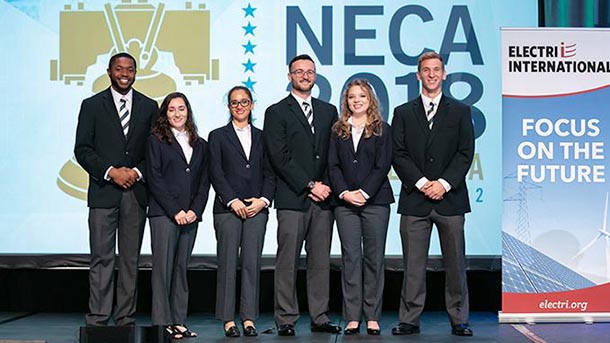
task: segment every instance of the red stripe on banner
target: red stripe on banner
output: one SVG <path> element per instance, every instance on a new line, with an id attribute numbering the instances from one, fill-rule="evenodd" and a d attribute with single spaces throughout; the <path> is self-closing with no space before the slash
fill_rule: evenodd
<path id="1" fill-rule="evenodd" d="M 604 85 L 591 89 L 574 92 L 558 94 L 540 95 L 523 95 L 503 94 L 502 97 L 505 98 L 547 98 L 560 97 L 569 96 L 587 93 L 610 87 L 610 85 Z"/>
<path id="2" fill-rule="evenodd" d="M 502 295 L 502 313 L 575 313 L 598 312 L 608 312 L 610 309 L 610 282 L 592 287 L 569 291 L 562 292 L 542 293 L 510 293 L 504 292 Z"/>

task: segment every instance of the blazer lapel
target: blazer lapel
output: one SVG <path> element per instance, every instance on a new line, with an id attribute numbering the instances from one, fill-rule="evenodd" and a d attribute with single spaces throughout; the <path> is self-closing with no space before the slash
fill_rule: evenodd
<path id="1" fill-rule="evenodd" d="M 446 101 L 444 96 L 441 96 L 441 100 L 440 100 L 438 108 L 434 116 L 434 120 L 431 132 L 430 131 L 430 136 L 428 140 L 428 146 L 431 144 L 437 133 L 439 128 L 442 127 L 443 124 L 448 112 L 449 103 Z"/>
<path id="2" fill-rule="evenodd" d="M 191 165 L 196 165 L 200 162 L 198 162 L 201 155 L 199 152 L 200 148 L 201 150 L 201 145 L 199 141 L 200 140 L 196 140 L 194 145 L 193 147 L 193 151 L 190 163 L 188 164 Z"/>
<path id="3" fill-rule="evenodd" d="M 248 159 L 236 133 L 232 123 L 230 121 L 225 127 L 224 132 L 225 130 L 225 135 L 226 135 L 229 142 L 234 145 L 234 146 L 243 158 L 244 160 L 248 161 Z"/>
<path id="4" fill-rule="evenodd" d="M 132 92 L 132 103 L 129 122 L 129 127 L 128 132 L 126 138 L 128 142 L 132 135 L 132 134 L 137 127 L 138 126 L 138 122 L 137 118 L 139 113 L 140 113 L 139 108 L 141 100 L 141 96 L 139 92 L 138 92 L 134 89 Z"/>
<path id="5" fill-rule="evenodd" d="M 314 133 L 314 142 L 316 149 L 319 145 L 319 142 L 321 138 L 320 131 L 321 133 L 321 126 L 322 116 L 321 109 L 320 111 L 321 106 L 318 106 L 318 100 L 312 97 L 312 102 L 313 120 L 313 124 L 315 132 Z M 309 129 L 309 133 L 311 130 L 309 127 L 309 124 L 306 119 L 305 119 L 305 123 L 306 122 Z M 316 114 L 316 108 L 318 108 L 318 111 L 316 116 Z M 304 118 L 306 117 L 303 115 Z"/>
<path id="6" fill-rule="evenodd" d="M 186 162 L 186 156 L 185 156 L 181 146 L 180 145 L 177 141 L 178 140 L 174 137 L 171 142 L 170 144 L 173 149 L 176 150 L 176 151 L 186 164 L 190 164 Z"/>
<path id="7" fill-rule="evenodd" d="M 259 143 L 260 145 L 261 137 L 261 133 L 252 126 L 251 127 L 251 134 L 252 140 L 251 144 L 250 159 L 260 158 L 263 156 L 254 156 L 254 154 L 257 150 L 256 148 Z"/>
<path id="8" fill-rule="evenodd" d="M 126 142 L 126 138 L 124 134 L 123 135 L 123 130 L 120 121 L 119 115 L 116 108 L 112 95 L 110 88 L 108 88 L 104 97 L 104 110 L 108 115 L 110 120 L 117 131 L 120 132 L 120 136 L 124 143 Z"/>
<path id="9" fill-rule="evenodd" d="M 413 109 L 414 115 L 415 113 L 416 120 L 420 126 L 421 130 L 427 134 L 429 134 L 430 130 L 428 124 L 422 100 L 421 101 L 421 96 L 418 96 L 416 101 L 413 104 L 414 108 Z"/>

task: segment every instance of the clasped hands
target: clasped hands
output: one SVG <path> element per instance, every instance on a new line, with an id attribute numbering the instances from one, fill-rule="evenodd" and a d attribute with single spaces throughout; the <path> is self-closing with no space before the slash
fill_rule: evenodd
<path id="1" fill-rule="evenodd" d="M 344 193 L 342 199 L 348 203 L 354 206 L 359 207 L 363 206 L 366 202 L 366 199 L 360 190 L 354 190 L 352 191 L 348 191 Z"/>
<path id="2" fill-rule="evenodd" d="M 425 194 L 425 196 L 433 200 L 442 200 L 444 195 L 446 191 L 442 184 L 438 181 L 436 180 L 432 180 L 434 181 L 427 181 L 424 185 L 424 186 L 419 190 Z"/>
<path id="3" fill-rule="evenodd" d="M 308 195 L 309 198 L 316 202 L 321 202 L 325 200 L 331 193 L 332 192 L 330 188 L 330 187 L 319 181 L 315 181 L 317 182 L 314 182 L 314 187 L 310 189 L 310 191 Z"/>
<path id="4" fill-rule="evenodd" d="M 232 210 L 236 215 L 242 219 L 245 219 L 253 217 L 261 211 L 266 206 L 266 202 L 259 198 L 253 198 L 243 199 L 251 204 L 247 207 L 242 201 L 238 199 L 232 202 L 230 206 Z"/>
<path id="5" fill-rule="evenodd" d="M 185 225 L 190 224 L 196 221 L 197 217 L 196 213 L 192 210 L 188 210 L 186 213 L 184 210 L 180 210 L 174 217 L 175 220 L 177 224 L 181 225 Z"/>
<path id="6" fill-rule="evenodd" d="M 139 175 L 135 170 L 131 168 L 123 167 L 118 168 L 112 167 L 109 172 L 108 175 L 112 181 L 119 186 L 124 189 L 129 189 L 138 181 Z"/>

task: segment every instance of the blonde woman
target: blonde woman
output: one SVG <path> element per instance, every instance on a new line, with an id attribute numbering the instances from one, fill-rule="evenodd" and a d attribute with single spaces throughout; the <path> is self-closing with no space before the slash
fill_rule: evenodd
<path id="1" fill-rule="evenodd" d="M 367 333 L 371 335 L 379 335 L 381 331 L 378 321 L 381 315 L 384 283 L 384 253 L 390 210 L 389 205 L 394 202 L 393 193 L 387 176 L 392 162 L 392 144 L 390 126 L 383 121 L 379 111 L 379 104 L 371 86 L 366 80 L 356 79 L 348 83 L 342 97 L 342 109 L 340 118 L 333 127 L 329 150 L 329 172 L 332 190 L 338 197 L 334 211 L 341 243 L 342 261 L 343 316 L 347 324 L 344 330 L 345 335 L 359 334 L 362 316 L 366 322 Z"/>

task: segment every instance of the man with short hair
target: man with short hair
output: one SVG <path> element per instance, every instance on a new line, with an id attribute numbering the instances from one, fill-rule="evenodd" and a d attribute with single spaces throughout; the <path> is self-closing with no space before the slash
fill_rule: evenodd
<path id="1" fill-rule="evenodd" d="M 338 116 L 336 107 L 311 96 L 311 91 L 316 81 L 316 71 L 314 62 L 309 55 L 299 55 L 290 60 L 288 78 L 292 87 L 291 92 L 286 98 L 266 109 L 263 135 L 265 148 L 277 178 L 275 201 L 278 222 L 277 239 L 278 245 L 275 270 L 275 318 L 279 336 L 295 336 L 294 326 L 299 316 L 296 287 L 298 262 L 304 241 L 307 255 L 307 288 L 309 308 L 311 319 L 311 332 L 341 333 L 341 328 L 330 321 L 327 315 L 329 297 L 330 251 L 334 217 L 328 205 L 328 199 L 330 192 L 327 168 L 327 159 L 331 128 Z"/>
<path id="2" fill-rule="evenodd" d="M 422 95 L 395 109 L 392 123 L 393 135 L 393 166 L 402 183 L 398 211 L 401 215 L 400 230 L 403 250 L 404 274 L 399 315 L 399 323 L 391 332 L 396 335 L 419 334 L 419 321 L 425 303 L 426 289 L 426 267 L 432 226 L 436 225 L 439 235 L 446 279 L 445 300 L 452 328 L 452 334 L 460 336 L 473 336 L 468 323 L 469 303 L 465 262 L 464 223 L 464 213 L 471 212 L 465 178 L 473 159 L 474 151 L 474 136 L 470 107 L 441 93 L 442 83 L 446 76 L 442 57 L 434 52 L 426 52 L 419 57 L 417 77 L 422 83 Z"/>
<path id="3" fill-rule="evenodd" d="M 157 103 L 132 88 L 136 74 L 136 60 L 128 53 L 119 53 L 111 57 L 107 71 L 111 84 L 109 88 L 83 101 L 80 107 L 74 152 L 78 162 L 89 174 L 88 204 L 89 210 L 89 228 L 91 256 L 89 278 L 90 287 L 89 312 L 86 316 L 86 326 L 106 326 L 112 316 L 117 327 L 135 325 L 136 299 L 138 263 L 146 216 L 146 209 L 148 202 L 145 186 L 145 144 L 150 133 L 152 120 L 158 115 Z M 115 243 L 118 232 L 118 275 L 116 289 L 116 305 L 113 306 L 114 296 Z"/>

